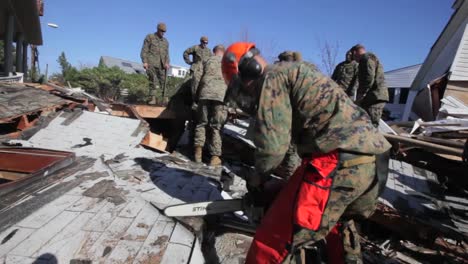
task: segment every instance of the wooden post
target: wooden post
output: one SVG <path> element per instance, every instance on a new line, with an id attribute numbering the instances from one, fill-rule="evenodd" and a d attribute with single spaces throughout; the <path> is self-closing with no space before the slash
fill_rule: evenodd
<path id="1" fill-rule="evenodd" d="M 22 56 L 23 54 L 22 60 L 22 64 L 24 76 L 23 79 L 26 80 L 28 76 L 28 43 L 24 42 L 23 43 L 22 47 L 23 49 Z"/>
<path id="2" fill-rule="evenodd" d="M 17 37 L 16 46 L 16 67 L 15 71 L 18 72 L 24 72 L 23 69 L 23 45 L 24 37 L 23 33 L 18 33 Z"/>
<path id="3" fill-rule="evenodd" d="M 13 42 L 14 26 L 14 16 L 10 14 L 7 14 L 6 23 L 5 35 L 4 44 L 4 69 L 7 76 L 8 74 L 12 72 L 13 60 L 13 53 L 12 46 Z"/>

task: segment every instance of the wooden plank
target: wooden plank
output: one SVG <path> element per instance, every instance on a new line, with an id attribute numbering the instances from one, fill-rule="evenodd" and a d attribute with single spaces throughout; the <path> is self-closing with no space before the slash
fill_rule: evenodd
<path id="1" fill-rule="evenodd" d="M 163 257 L 169 242 L 169 239 L 174 228 L 175 224 L 174 222 L 161 221 L 157 221 L 154 225 L 151 231 L 140 250 L 134 262 L 135 263 L 145 264 L 160 263 Z"/>
<path id="2" fill-rule="evenodd" d="M 36 229 L 25 228 L 15 227 L 11 227 L 3 232 L 0 236 L 0 257 L 4 256 L 35 231 Z"/>
<path id="3" fill-rule="evenodd" d="M 201 249 L 201 245 L 199 240 L 197 239 L 195 239 L 195 244 L 191 255 L 189 264 L 202 264 L 206 263 Z"/>
<path id="4" fill-rule="evenodd" d="M 171 119 L 175 118 L 175 113 L 171 111 L 166 109 L 165 107 L 161 107 L 144 105 L 135 105 L 131 107 L 136 111 L 137 114 L 143 118 L 154 118 L 167 119 Z"/>
<path id="5" fill-rule="evenodd" d="M 133 199 L 132 199 L 123 210 L 119 213 L 119 217 L 125 217 L 132 218 L 136 217 L 141 210 L 145 204 L 145 201 L 142 199 L 138 197 L 137 197 Z"/>
<path id="6" fill-rule="evenodd" d="M 4 171 L 0 171 L 0 178 L 12 181 L 18 180 L 30 175 L 31 174 L 24 173 L 20 173 Z"/>
<path id="7" fill-rule="evenodd" d="M 192 233 L 186 228 L 179 223 L 177 223 L 171 236 L 170 241 L 171 243 L 175 243 L 185 245 L 189 247 L 192 247 L 194 242 L 194 234 Z"/>
<path id="8" fill-rule="evenodd" d="M 107 203 L 104 199 L 100 198 L 87 197 L 85 196 L 83 197 L 68 208 L 67 207 L 67 211 L 87 212 L 96 213 L 100 211 Z"/>
<path id="9" fill-rule="evenodd" d="M 76 251 L 80 249 L 82 242 L 86 237 L 86 232 L 81 230 L 82 226 L 86 224 L 86 222 L 95 215 L 92 213 L 82 213 L 68 225 L 60 232 L 50 240 L 37 252 L 32 256 L 37 257 L 41 255 L 48 253 L 53 254 L 57 259 L 59 263 L 68 263 L 73 257 Z"/>
<path id="10" fill-rule="evenodd" d="M 136 256 L 143 243 L 142 241 L 134 241 L 120 240 L 117 245 L 110 255 L 106 260 L 104 263 L 114 264 L 125 263 L 132 263 Z"/>
<path id="11" fill-rule="evenodd" d="M 19 227 L 34 228 L 39 228 L 47 223 L 52 219 L 58 215 L 67 208 L 81 198 L 77 196 L 64 195 L 46 205 L 23 220 L 17 224 Z"/>
<path id="12" fill-rule="evenodd" d="M 124 218 L 118 217 L 114 219 L 114 220 L 99 238 L 88 251 L 85 257 L 97 262 L 101 262 L 107 258 L 111 252 L 121 239 L 124 235 L 126 231 L 131 224 L 134 219 L 128 218 Z"/>
<path id="13" fill-rule="evenodd" d="M 90 251 L 90 249 L 96 242 L 101 236 L 104 233 L 98 232 L 92 232 L 84 231 L 84 237 L 81 242 L 81 246 L 79 250 L 75 253 L 74 259 L 86 259 L 88 258 L 88 254 Z"/>
<path id="14" fill-rule="evenodd" d="M 116 206 L 112 203 L 106 201 L 106 205 L 104 205 L 102 209 L 82 228 L 83 230 L 87 231 L 102 232 L 106 230 L 106 229 L 111 223 L 118 215 L 122 209 L 126 206 L 126 203 L 121 204 Z"/>
<path id="15" fill-rule="evenodd" d="M 190 256 L 191 251 L 191 247 L 185 246 L 186 245 L 174 244 L 170 243 L 167 248 L 165 253 L 161 261 L 161 264 L 188 263 Z"/>
<path id="16" fill-rule="evenodd" d="M 147 202 L 143 207 L 143 208 L 138 215 L 134 220 L 132 224 L 127 231 L 123 239 L 126 240 L 145 241 L 150 231 L 154 224 L 157 220 L 160 214 L 157 209 L 152 206 Z"/>
<path id="17" fill-rule="evenodd" d="M 40 229 L 35 232 L 11 251 L 11 254 L 23 256 L 31 256 L 72 221 L 81 213 L 77 212 L 64 211 Z"/>
<path id="18" fill-rule="evenodd" d="M 9 264 L 23 264 L 28 263 L 41 264 L 45 264 L 44 262 L 36 260 L 36 259 L 28 257 L 18 256 L 13 255 L 9 255 L 5 258 L 4 262 L 0 262 L 2 263 Z"/>

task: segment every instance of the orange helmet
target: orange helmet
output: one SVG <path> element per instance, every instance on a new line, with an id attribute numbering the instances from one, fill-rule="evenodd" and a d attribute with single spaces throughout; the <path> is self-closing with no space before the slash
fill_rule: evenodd
<path id="1" fill-rule="evenodd" d="M 233 77 L 239 73 L 239 63 L 243 56 L 252 49 L 255 48 L 255 44 L 246 42 L 236 42 L 228 47 L 225 52 L 222 61 L 222 71 L 226 84 L 229 84 Z"/>

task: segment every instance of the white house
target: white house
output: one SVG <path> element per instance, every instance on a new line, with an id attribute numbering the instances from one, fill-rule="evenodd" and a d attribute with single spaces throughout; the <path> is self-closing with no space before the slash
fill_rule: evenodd
<path id="1" fill-rule="evenodd" d="M 408 120 L 411 116 L 412 118 L 421 117 L 426 120 L 434 120 L 437 114 L 441 99 L 445 96 L 456 93 L 457 97 L 468 92 L 468 87 L 465 78 L 468 74 L 468 58 L 465 56 L 468 52 L 468 47 L 465 42 L 468 38 L 468 31 L 466 30 L 468 22 L 468 0 L 455 0 L 453 6 L 454 12 L 444 29 L 432 47 L 421 68 L 412 83 L 404 113 L 403 120 Z"/>
<path id="2" fill-rule="evenodd" d="M 185 78 L 189 71 L 189 68 L 183 67 L 184 66 L 171 65 L 168 75 L 171 76 L 181 78 Z"/>
<path id="3" fill-rule="evenodd" d="M 385 72 L 385 81 L 387 85 L 389 94 L 389 101 L 384 108 L 390 112 L 390 117 L 395 120 L 400 120 L 403 116 L 404 111 L 412 83 L 422 64 L 418 64 L 393 70 Z"/>
<path id="4" fill-rule="evenodd" d="M 100 64 L 104 65 L 108 67 L 117 67 L 125 72 L 130 74 L 135 73 L 142 74 L 146 74 L 145 70 L 142 63 L 134 62 L 108 56 L 101 56 L 100 60 Z M 189 69 L 181 66 L 171 65 L 167 75 L 170 76 L 180 78 L 184 78 L 188 73 Z"/>

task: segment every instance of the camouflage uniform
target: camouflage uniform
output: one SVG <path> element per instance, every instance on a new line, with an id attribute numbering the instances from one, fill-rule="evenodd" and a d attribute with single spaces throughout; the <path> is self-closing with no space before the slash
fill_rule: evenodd
<path id="1" fill-rule="evenodd" d="M 211 57 L 212 53 L 208 47 L 203 48 L 199 45 L 194 45 L 184 51 L 183 56 L 184 60 L 187 64 L 192 65 L 190 69 L 192 77 L 192 93 L 195 99 L 199 83 L 203 73 L 203 64 L 207 59 Z M 192 61 L 190 61 L 189 55 L 192 55 Z"/>
<path id="2" fill-rule="evenodd" d="M 347 60 L 338 64 L 335 69 L 331 77 L 351 98 L 355 98 L 354 97 L 356 90 L 357 79 L 358 75 L 358 62 L 351 60 Z"/>
<path id="3" fill-rule="evenodd" d="M 156 89 L 162 89 L 166 80 L 166 74 L 165 65 L 170 63 L 169 52 L 169 44 L 166 38 L 163 37 L 161 38 L 155 34 L 148 34 L 145 39 L 141 51 L 140 55 L 143 63 L 147 63 L 148 67 L 146 71 L 148 76 L 149 81 L 149 85 L 150 93 L 154 96 L 156 96 Z"/>
<path id="4" fill-rule="evenodd" d="M 280 164 L 289 147 L 291 141 L 296 144 L 299 155 L 305 157 L 311 153 L 329 153 L 334 150 L 339 150 L 340 155 L 351 155 L 355 157 L 367 157 L 383 153 L 389 149 L 390 145 L 372 124 L 363 110 L 355 105 L 349 97 L 333 82 L 320 73 L 315 66 L 307 63 L 279 63 L 267 69 L 264 78 L 260 83 L 259 90 L 258 112 L 256 117 L 254 142 L 257 148 L 255 155 L 255 168 L 260 175 L 267 175 Z M 314 231 L 298 227 L 293 238 L 295 249 L 299 249 L 324 238 L 339 220 L 344 221 L 348 220 L 355 216 L 368 217 L 374 210 L 376 205 L 377 193 L 375 170 L 375 161 L 347 166 L 339 166 L 334 177 L 330 193 L 329 201 L 326 205 L 319 230 Z M 351 221 L 344 225 L 346 260 L 360 262 L 359 243 L 350 243 L 348 239 L 357 238 L 357 234 L 351 234 L 354 230 L 353 222 Z M 349 245 L 357 245 L 351 249 Z"/>
<path id="5" fill-rule="evenodd" d="M 273 174 L 285 179 L 289 179 L 293 174 L 299 165 L 300 163 L 300 158 L 294 145 L 295 144 L 291 144 L 288 149 L 282 162 L 274 171 Z M 275 63 L 285 62 L 300 61 L 302 60 L 302 56 L 299 52 L 285 51 L 278 55 L 278 61 Z"/>
<path id="6" fill-rule="evenodd" d="M 221 66 L 222 56 L 212 56 L 203 64 L 203 76 L 200 81 L 199 90 L 196 94 L 198 95 L 197 123 L 195 131 L 194 145 L 196 146 L 203 147 L 206 139 L 206 128 L 209 128 L 211 137 L 208 141 L 208 150 L 211 156 L 221 156 L 222 141 L 221 138 L 221 130 L 226 120 L 227 116 L 226 108 L 223 102 L 227 86 L 222 75 Z"/>
<path id="7" fill-rule="evenodd" d="M 389 99 L 388 90 L 385 83 L 383 67 L 376 55 L 367 51 L 363 56 L 359 62 L 359 84 L 356 97 L 356 103 L 364 109 L 370 116 L 373 124 L 377 127 L 383 111 L 385 104 Z"/>

